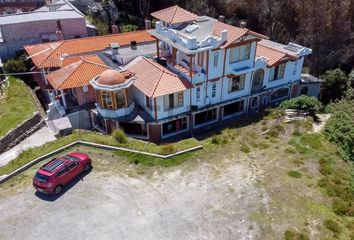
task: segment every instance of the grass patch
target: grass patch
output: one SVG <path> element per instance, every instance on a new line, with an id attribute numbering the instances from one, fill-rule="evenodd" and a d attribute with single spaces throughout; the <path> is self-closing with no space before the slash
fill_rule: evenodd
<path id="1" fill-rule="evenodd" d="M 127 138 L 127 142 L 123 144 L 119 143 L 113 137 L 93 132 L 81 130 L 79 131 L 74 131 L 71 135 L 60 138 L 55 141 L 51 142 L 39 147 L 32 148 L 22 153 L 15 159 L 6 165 L 1 167 L 0 168 L 0 176 L 11 172 L 27 163 L 36 158 L 73 142 L 77 140 L 82 140 L 102 144 L 124 147 L 135 150 L 144 151 L 152 153 L 156 153 L 160 154 L 164 145 L 158 145 L 151 143 L 133 139 L 131 138 Z M 200 145 L 199 141 L 193 138 L 189 139 L 183 140 L 174 144 L 175 150 L 178 151 L 199 145 Z"/>
<path id="2" fill-rule="evenodd" d="M 250 153 L 251 151 L 250 147 L 249 146 L 245 144 L 241 144 L 240 148 L 240 152 L 241 151 L 245 153 Z"/>
<path id="3" fill-rule="evenodd" d="M 14 77 L 9 77 L 10 84 L 9 88 L 5 89 L 5 98 L 0 100 L 0 137 L 5 135 L 10 129 L 15 128 L 19 124 L 31 117 L 36 110 L 36 106 L 28 89 L 24 82 Z"/>
<path id="4" fill-rule="evenodd" d="M 119 156 L 123 157 L 128 160 L 131 164 L 138 164 L 147 167 L 157 166 L 164 167 L 170 167 L 177 166 L 181 164 L 187 160 L 188 158 L 192 157 L 192 153 L 185 153 L 168 159 L 164 159 L 146 155 L 135 153 L 125 152 L 119 151 L 115 151 L 115 154 Z"/>
<path id="5" fill-rule="evenodd" d="M 285 240 L 309 240 L 309 238 L 306 234 L 298 232 L 299 231 L 291 230 L 286 230 L 284 233 Z"/>
<path id="6" fill-rule="evenodd" d="M 292 171 L 288 171 L 288 175 L 291 177 L 296 178 L 301 178 L 302 176 L 301 172 L 293 170 Z"/>
<path id="7" fill-rule="evenodd" d="M 165 144 L 167 145 L 163 145 L 161 148 L 161 154 L 166 154 L 164 155 L 175 153 L 176 151 L 176 147 L 172 144 Z"/>

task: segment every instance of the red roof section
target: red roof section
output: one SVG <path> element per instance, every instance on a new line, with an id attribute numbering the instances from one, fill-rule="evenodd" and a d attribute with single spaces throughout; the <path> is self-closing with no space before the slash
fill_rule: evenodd
<path id="1" fill-rule="evenodd" d="M 186 90 L 192 88 L 193 86 L 190 82 L 184 79 L 173 73 L 159 64 L 143 57 L 138 57 L 127 67 L 129 71 L 135 73 L 136 80 L 134 82 L 134 86 L 136 87 L 148 97 L 157 97 L 166 95 Z"/>
<path id="2" fill-rule="evenodd" d="M 111 68 L 99 63 L 103 61 L 97 56 L 86 56 L 80 58 L 80 60 L 65 66 L 58 70 L 50 73 L 46 76 L 48 80 L 53 87 L 53 88 L 58 90 L 71 88 L 80 87 L 87 85 L 89 85 L 89 81 L 106 70 Z M 94 61 L 86 60 L 90 59 Z"/>
<path id="3" fill-rule="evenodd" d="M 146 30 L 140 31 L 100 36 L 99 36 L 68 40 L 24 46 L 25 50 L 31 58 L 36 67 L 40 68 L 61 67 L 61 58 L 66 55 L 70 55 L 101 51 L 109 47 L 110 43 L 119 43 L 120 46 L 129 45 L 133 41 L 137 41 L 137 43 L 148 42 L 155 40 Z"/>
<path id="4" fill-rule="evenodd" d="M 174 5 L 174 6 L 164 9 L 151 13 L 152 16 L 158 19 L 171 24 L 178 23 L 179 23 L 196 20 L 199 16 L 186 10 L 182 8 L 177 5 Z"/>
<path id="5" fill-rule="evenodd" d="M 269 66 L 273 66 L 282 61 L 290 59 L 295 59 L 295 57 L 293 56 L 291 56 L 286 53 L 276 49 L 266 46 L 262 45 L 259 41 L 258 45 L 257 43 L 256 56 L 261 57 L 261 56 L 266 58 L 267 60 L 267 65 Z"/>
<path id="6" fill-rule="evenodd" d="M 244 36 L 248 35 L 252 35 L 258 38 L 263 39 L 267 39 L 269 38 L 265 36 L 249 30 L 249 29 L 244 28 L 240 28 L 224 23 L 217 21 L 214 25 L 212 32 L 212 34 L 221 37 L 221 33 L 224 29 L 228 31 L 228 36 L 227 41 L 223 44 L 222 44 L 221 48 L 225 48 L 227 47 L 234 42 Z"/>

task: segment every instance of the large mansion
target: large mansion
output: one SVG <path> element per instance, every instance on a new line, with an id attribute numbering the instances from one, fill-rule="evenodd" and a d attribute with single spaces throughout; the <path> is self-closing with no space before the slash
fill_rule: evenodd
<path id="1" fill-rule="evenodd" d="M 69 119 L 73 127 L 94 128 L 106 134 L 117 128 L 122 129 L 130 136 L 158 142 L 168 138 L 189 134 L 232 121 L 236 121 L 246 115 L 252 115 L 271 105 L 276 105 L 288 98 L 301 94 L 318 95 L 310 89 L 315 85 L 301 82 L 301 74 L 305 56 L 311 54 L 311 49 L 292 43 L 285 45 L 271 41 L 267 37 L 245 28 L 231 26 L 219 20 L 206 16 L 199 16 L 177 6 L 173 6 L 150 14 L 157 20 L 154 29 L 150 29 L 151 21 L 146 22 L 147 29 L 143 31 L 46 43 L 24 46 L 35 65 L 34 72 L 35 79 L 51 101 L 48 112 L 48 121 L 57 121 L 63 118 Z"/>

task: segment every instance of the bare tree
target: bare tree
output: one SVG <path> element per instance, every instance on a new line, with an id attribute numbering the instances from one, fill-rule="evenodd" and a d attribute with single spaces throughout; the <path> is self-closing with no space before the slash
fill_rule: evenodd
<path id="1" fill-rule="evenodd" d="M 145 19 L 149 16 L 150 10 L 150 0 L 139 0 L 139 9 L 141 14 L 143 18 L 144 19 Z"/>

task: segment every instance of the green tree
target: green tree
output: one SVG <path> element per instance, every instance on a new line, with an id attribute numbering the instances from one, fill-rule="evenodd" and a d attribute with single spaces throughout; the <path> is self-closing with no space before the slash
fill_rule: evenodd
<path id="1" fill-rule="evenodd" d="M 293 109 L 311 111 L 318 111 L 322 109 L 323 108 L 322 104 L 317 98 L 313 97 L 305 96 L 306 95 L 301 95 L 301 96 L 287 100 L 283 102 L 279 105 L 282 109 Z"/>
<path id="2" fill-rule="evenodd" d="M 341 154 L 344 159 L 354 161 L 354 96 L 353 91 L 350 91 L 350 94 L 345 98 L 337 103 L 332 107 L 332 115 L 326 124 L 324 133 L 328 139 L 336 144 Z"/>
<path id="3" fill-rule="evenodd" d="M 322 102 L 327 104 L 328 102 L 339 100 L 343 98 L 347 89 L 348 89 L 349 82 L 345 72 L 339 69 L 334 69 L 336 70 L 328 70 L 323 77 L 325 81 L 321 88 L 320 98 Z"/>
<path id="4" fill-rule="evenodd" d="M 26 66 L 23 60 L 21 59 L 11 59 L 4 63 L 4 69 L 5 73 L 17 73 L 26 72 L 27 70 Z"/>
<path id="5" fill-rule="evenodd" d="M 126 25 L 122 25 L 120 28 L 122 33 L 127 32 L 132 32 L 138 30 L 138 26 L 130 24 Z"/>

